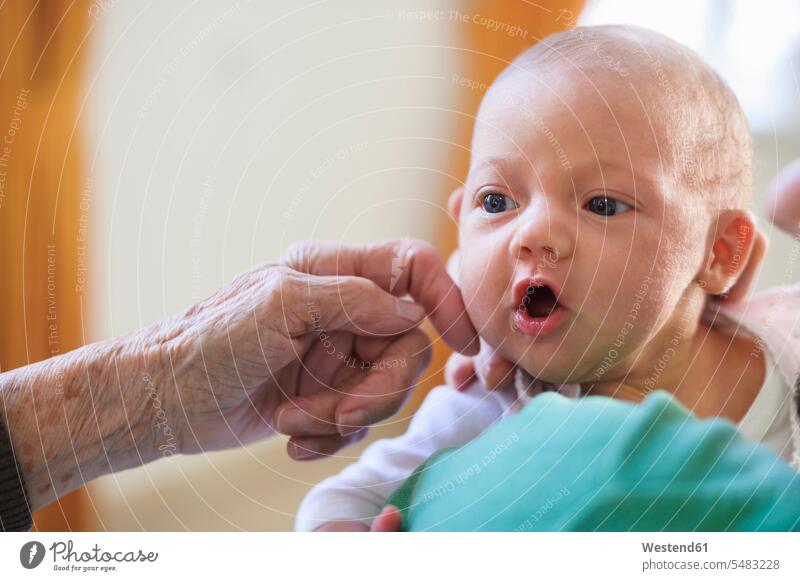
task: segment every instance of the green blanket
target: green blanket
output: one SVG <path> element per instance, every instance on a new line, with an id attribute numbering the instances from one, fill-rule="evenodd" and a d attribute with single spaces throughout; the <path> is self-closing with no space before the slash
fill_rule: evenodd
<path id="1" fill-rule="evenodd" d="M 535 397 L 519 414 L 503 420 L 463 447 L 443 450 L 430 457 L 386 502 L 401 508 L 404 531 L 767 531 L 800 530 L 800 474 L 766 448 L 743 440 L 731 422 L 721 419 L 699 420 L 664 392 L 655 392 L 638 405 L 595 395 L 574 401 L 552 392 Z"/>

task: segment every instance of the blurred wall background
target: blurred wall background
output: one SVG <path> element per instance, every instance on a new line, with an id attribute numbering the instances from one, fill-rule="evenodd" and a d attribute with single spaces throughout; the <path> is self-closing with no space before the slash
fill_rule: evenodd
<path id="1" fill-rule="evenodd" d="M 87 83 L 88 97 L 83 114 L 90 136 L 89 174 L 96 193 L 93 211 L 93 293 L 97 318 L 91 334 L 97 338 L 120 334 L 172 313 L 213 292 L 239 271 L 277 257 L 288 244 L 309 238 L 359 242 L 405 236 L 425 238 L 437 244 L 445 255 L 454 247 L 455 229 L 444 208 L 447 195 L 465 176 L 472 115 L 492 78 L 520 51 L 553 30 L 567 25 L 557 8 L 578 10 L 583 0 L 538 3 L 474 1 L 312 2 L 135 2 L 96 1 L 89 10 L 95 45 Z M 295 509 L 311 485 L 353 460 L 367 443 L 350 449 L 337 458 L 308 464 L 293 463 L 284 456 L 284 443 L 277 439 L 244 450 L 167 460 L 103 479 L 90 487 L 92 512 L 99 528 L 159 530 L 291 529 Z M 402 432 L 423 392 L 440 381 L 446 349 L 436 342 L 434 363 L 405 411 L 373 432 L 372 439 Z"/>
<path id="2" fill-rule="evenodd" d="M 576 22 L 581 2 L 395 1 L 246 2 L 97 0 L 87 9 L 94 42 L 81 115 L 88 132 L 87 169 L 92 195 L 92 321 L 90 339 L 118 335 L 172 313 L 211 293 L 241 270 L 277 257 L 289 243 L 312 237 L 357 242 L 409 235 L 432 240 L 446 252 L 452 248 L 454 229 L 443 207 L 448 193 L 464 176 L 471 114 L 489 82 L 506 61 L 545 31 Z M 355 458 L 365 444 L 349 449 L 337 458 L 306 464 L 289 462 L 278 439 L 243 450 L 168 460 L 101 479 L 90 487 L 90 511 L 97 528 L 133 530 L 289 530 L 298 504 L 311 485 Z M 758 192 L 782 165 L 800 154 L 798 135 L 789 123 L 756 124 Z M 798 280 L 797 272 L 787 273 L 785 257 L 793 240 L 767 228 L 772 244 L 758 287 Z M 634 21 L 657 28 L 664 23 L 631 8 L 620 15 L 609 2 L 590 2 L 586 16 L 593 21 Z M 373 438 L 401 432 L 413 408 L 413 402 L 400 416 L 373 431 Z M 425 385 L 438 381 L 444 350 L 437 344 L 438 356 Z M 796 108 L 798 92 L 782 88 L 780 97 Z M 734 42 L 760 45 L 762 37 L 744 34 Z"/>
<path id="3" fill-rule="evenodd" d="M 174 312 L 213 292 L 238 272 L 277 257 L 288 244 L 309 238 L 358 242 L 406 236 L 435 240 L 446 222 L 445 197 L 462 176 L 449 174 L 452 137 L 459 120 L 458 96 L 464 89 L 452 78 L 458 67 L 451 26 L 444 26 L 436 11 L 450 9 L 442 2 L 119 2 L 98 3 L 92 15 L 96 46 L 88 82 L 89 99 L 85 113 L 92 141 L 89 172 L 97 192 L 93 219 L 96 311 L 103 314 L 92 331 L 97 338 L 121 334 Z M 308 464 L 293 463 L 284 454 L 284 442 L 277 439 L 245 450 L 165 461 L 103 479 L 90 489 L 98 527 L 112 529 L 237 529 L 286 530 L 292 527 L 294 510 L 311 484 L 341 468 L 364 447 L 351 448 L 340 458 Z M 376 431 L 377 436 L 401 432 L 409 412 Z"/>

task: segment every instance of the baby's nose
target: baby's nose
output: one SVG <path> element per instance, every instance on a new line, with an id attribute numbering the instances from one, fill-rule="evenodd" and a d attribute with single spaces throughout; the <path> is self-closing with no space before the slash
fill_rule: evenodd
<path id="1" fill-rule="evenodd" d="M 547 203 L 546 199 L 542 196 L 536 202 L 532 203 L 521 212 L 516 222 L 516 228 L 512 237 L 509 249 L 513 256 L 523 259 L 532 256 L 543 256 L 553 260 L 559 260 L 571 255 L 574 247 L 574 241 L 573 226 L 567 213 Z"/>

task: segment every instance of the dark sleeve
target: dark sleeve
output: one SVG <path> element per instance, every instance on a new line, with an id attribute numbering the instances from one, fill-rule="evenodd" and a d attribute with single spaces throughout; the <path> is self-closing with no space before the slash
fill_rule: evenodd
<path id="1" fill-rule="evenodd" d="M 18 470 L 16 459 L 1 415 L 0 418 L 0 532 L 15 531 L 28 531 L 32 526 L 32 517 L 29 503 L 22 476 Z"/>

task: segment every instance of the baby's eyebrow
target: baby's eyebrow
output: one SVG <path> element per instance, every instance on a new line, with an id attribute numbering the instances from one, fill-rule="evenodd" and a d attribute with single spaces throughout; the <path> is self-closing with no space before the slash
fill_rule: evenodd
<path id="1" fill-rule="evenodd" d="M 513 161 L 511 161 L 504 157 L 492 156 L 481 160 L 470 169 L 470 174 L 478 175 L 482 172 L 490 171 L 501 176 L 507 176 L 511 177 L 518 173 L 517 166 Z"/>
<path id="2" fill-rule="evenodd" d="M 652 187 L 660 187 L 661 183 L 659 179 L 655 176 L 651 176 L 648 171 L 636 167 L 634 163 L 626 164 L 613 160 L 605 159 L 595 160 L 586 166 L 591 171 L 600 171 L 601 177 L 605 175 L 607 170 L 609 174 L 613 171 L 631 178 L 637 183 L 643 183 Z"/>
<path id="3" fill-rule="evenodd" d="M 471 172 L 477 173 L 484 170 L 488 168 L 495 169 L 503 163 L 503 160 L 500 158 L 491 158 L 489 159 L 482 159 L 471 168 Z"/>
<path id="4" fill-rule="evenodd" d="M 633 177 L 638 181 L 639 180 L 653 184 L 659 183 L 657 179 L 646 174 L 648 173 L 636 169 L 634 164 L 621 163 L 616 160 L 591 158 L 575 165 L 579 168 L 583 166 L 586 172 L 596 172 L 599 170 L 602 175 L 606 169 L 614 170 L 625 175 Z M 470 169 L 470 173 L 474 174 L 478 174 L 484 171 L 489 171 L 510 177 L 519 172 L 519 164 L 504 157 L 492 156 L 479 161 Z M 531 168 L 535 167 L 533 162 L 529 162 Z"/>

